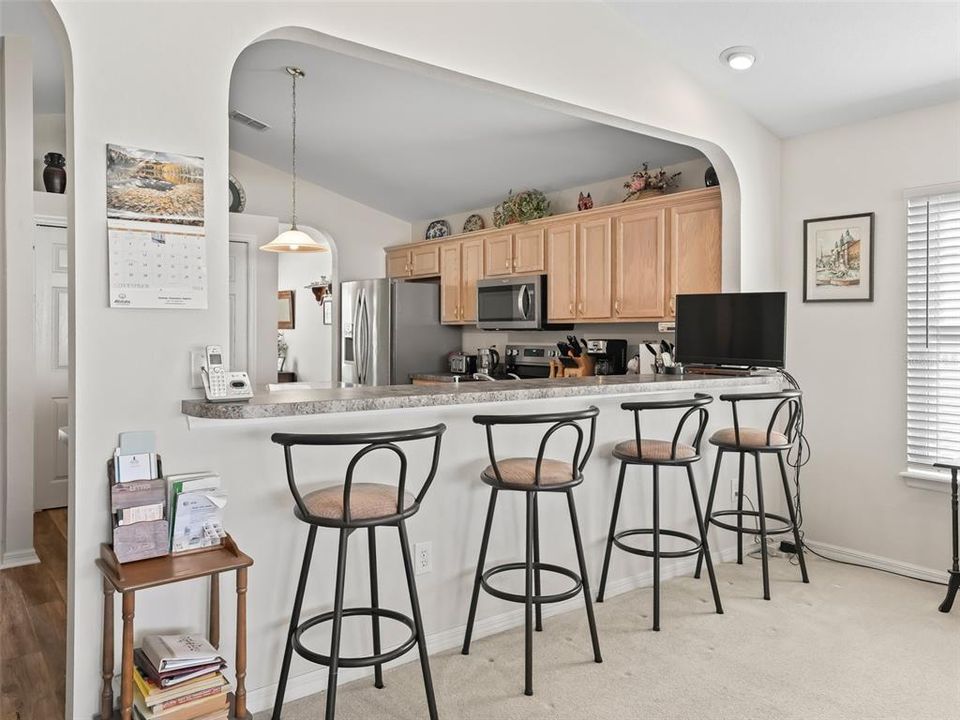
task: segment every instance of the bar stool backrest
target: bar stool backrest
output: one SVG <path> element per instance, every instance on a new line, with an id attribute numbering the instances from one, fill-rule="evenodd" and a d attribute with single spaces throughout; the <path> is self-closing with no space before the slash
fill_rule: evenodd
<path id="1" fill-rule="evenodd" d="M 719 396 L 720 401 L 731 402 L 734 425 L 735 441 L 737 446 L 741 445 L 738 403 L 743 402 L 766 401 L 777 401 L 766 429 L 766 445 L 772 445 L 772 434 L 783 409 L 787 408 L 787 419 L 782 431 L 787 438 L 789 445 L 793 445 L 797 438 L 799 430 L 799 423 L 802 413 L 802 391 L 794 389 L 786 389 L 772 392 L 750 393 L 724 394 Z"/>
<path id="2" fill-rule="evenodd" d="M 472 419 L 476 423 L 485 426 L 490 462 L 498 482 L 504 483 L 498 464 L 494 447 L 493 427 L 497 425 L 549 425 L 540 442 L 536 459 L 535 469 L 534 486 L 541 485 L 541 469 L 547 444 L 551 437 L 563 428 L 572 428 L 576 435 L 576 439 L 571 466 L 571 483 L 580 477 L 593 449 L 596 431 L 596 419 L 600 410 L 593 405 L 583 410 L 565 412 L 534 414 L 490 415 L 477 415 Z M 583 450 L 584 438 L 584 430 L 580 421 L 589 421 L 587 448 Z"/>
<path id="3" fill-rule="evenodd" d="M 660 400 L 621 403 L 621 409 L 633 412 L 637 453 L 640 460 L 645 459 L 642 455 L 641 412 L 653 410 L 676 409 L 686 409 L 678 423 L 672 439 L 670 460 L 676 460 L 678 444 L 686 422 L 694 414 L 698 415 L 698 423 L 696 432 L 691 445 L 699 457 L 701 440 L 708 420 L 709 414 L 705 406 L 713 402 L 713 397 L 703 393 L 695 393 L 693 397 L 673 400 Z"/>
<path id="4" fill-rule="evenodd" d="M 306 506 L 295 479 L 292 455 L 292 446 L 364 446 L 351 459 L 347 466 L 343 488 L 343 515 L 339 522 L 326 520 L 322 523 L 342 527 L 387 523 L 405 513 L 404 502 L 407 477 L 407 456 L 398 444 L 433 438 L 432 462 L 426 478 L 415 498 L 415 506 L 419 506 L 434 479 L 438 466 L 441 442 L 446 426 L 441 423 L 431 426 L 407 430 L 367 433 L 321 434 L 275 433 L 270 437 L 273 442 L 283 446 L 288 483 L 297 508 L 305 520 L 312 522 L 318 520 Z M 363 458 L 376 451 L 385 451 L 394 453 L 399 461 L 397 492 L 397 514 L 391 517 L 378 517 L 371 521 L 353 520 L 350 515 L 350 496 L 356 467 Z"/>

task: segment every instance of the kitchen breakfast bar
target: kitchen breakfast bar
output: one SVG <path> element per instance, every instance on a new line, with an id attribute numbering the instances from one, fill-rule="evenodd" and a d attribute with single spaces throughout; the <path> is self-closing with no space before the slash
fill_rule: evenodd
<path id="1" fill-rule="evenodd" d="M 619 405 L 640 400 L 692 398 L 696 392 L 713 396 L 699 461 L 692 468 L 700 497 L 706 502 L 716 451 L 706 440 L 716 429 L 733 426 L 730 404 L 718 400 L 719 394 L 779 391 L 780 376 L 687 375 L 645 375 L 289 390 L 262 394 L 245 403 L 211 403 L 198 399 L 182 400 L 181 410 L 199 443 L 214 435 L 231 449 L 220 457 L 217 469 L 230 496 L 224 524 L 235 540 L 257 562 L 250 572 L 248 596 L 250 660 L 247 681 L 253 706 L 269 707 L 278 679 L 308 528 L 294 517 L 282 446 L 270 441 L 273 433 L 366 433 L 403 430 L 445 424 L 436 476 L 418 511 L 407 523 L 429 652 L 459 647 L 463 641 L 490 491 L 479 476 L 490 463 L 485 428 L 472 422 L 477 414 L 555 413 L 597 407 L 596 440 L 580 486 L 574 488 L 587 572 L 594 597 L 598 588 L 620 464 L 611 452 L 616 444 L 634 438 L 634 416 Z M 524 493 L 501 493 L 491 533 L 485 566 L 524 561 L 525 535 Z M 545 493 L 538 506 L 542 561 L 577 570 L 577 560 L 567 505 L 558 493 Z M 333 608 L 339 533 L 320 527 L 303 598 L 304 618 Z M 297 482 L 303 492 L 344 481 L 347 465 L 359 446 L 292 447 Z M 381 528 L 378 535 L 379 606 L 409 614 L 410 604 L 400 551 L 392 528 Z M 696 536 L 698 531 L 684 468 L 660 468 L 660 526 Z M 653 499 L 650 468 L 629 466 L 617 527 L 651 527 Z M 344 606 L 370 606 L 368 543 L 361 536 L 348 543 Z M 481 592 L 473 635 L 474 639 L 523 624 L 524 607 Z M 651 561 L 628 553 L 614 552 L 605 589 L 607 597 L 652 583 Z M 536 457 L 546 426 L 499 426 L 492 428 L 497 457 Z M 285 700 L 326 690 L 326 670 L 294 656 Z M 357 464 L 354 482 L 396 483 L 399 462 L 391 452 L 372 452 Z M 433 440 L 405 443 L 408 492 L 416 495 L 432 464 Z M 342 627 L 341 656 L 371 655 L 370 618 L 347 618 Z M 643 437 L 671 441 L 682 411 L 661 410 L 643 417 Z M 723 465 L 714 510 L 730 509 L 738 471 L 735 460 Z M 712 530 L 709 537 L 715 564 L 736 559 L 736 534 Z M 772 409 L 764 403 L 741 403 L 740 424 L 765 428 Z M 571 462 L 574 436 L 560 432 L 548 442 L 544 457 Z M 712 614 L 711 588 L 705 574 L 698 582 L 702 602 L 693 607 L 667 607 L 664 613 Z M 661 578 L 692 574 L 697 556 L 662 559 Z M 329 622 L 304 632 L 303 644 L 325 654 L 330 646 Z M 583 613 L 583 595 L 575 595 L 559 603 L 543 606 L 544 632 L 550 632 L 549 615 L 567 610 Z M 410 635 L 409 627 L 385 619 L 381 624 L 384 649 L 400 644 Z M 584 673 L 597 672 L 585 621 L 582 635 L 570 639 L 582 649 Z M 499 575 L 494 583 L 508 592 L 523 593 L 523 570 Z M 571 580 L 546 573 L 543 594 L 565 592 Z M 340 683 L 371 673 L 371 669 L 341 668 Z M 662 551 L 681 549 L 684 541 L 664 535 Z M 690 422 L 681 441 L 691 443 L 697 422 Z M 780 492 L 772 493 L 768 509 L 778 512 Z M 753 488 L 753 468 L 747 467 L 748 485 Z M 394 662 L 417 659 L 410 652 Z M 642 537 L 629 542 L 643 547 Z"/>

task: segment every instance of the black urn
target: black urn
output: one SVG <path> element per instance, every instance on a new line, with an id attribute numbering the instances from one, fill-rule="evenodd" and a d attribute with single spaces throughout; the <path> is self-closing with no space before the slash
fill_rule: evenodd
<path id="1" fill-rule="evenodd" d="M 44 161 L 45 167 L 43 173 L 43 179 L 45 190 L 50 193 L 64 194 L 66 188 L 67 178 L 65 168 L 65 158 L 61 153 L 51 152 L 44 155 Z"/>
<path id="2" fill-rule="evenodd" d="M 713 187 L 719 185 L 719 180 L 716 172 L 713 166 L 709 166 L 705 172 L 704 181 L 706 187 Z"/>

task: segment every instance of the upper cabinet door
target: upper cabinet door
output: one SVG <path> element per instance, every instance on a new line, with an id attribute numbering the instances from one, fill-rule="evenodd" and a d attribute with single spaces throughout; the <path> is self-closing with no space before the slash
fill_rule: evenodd
<path id="1" fill-rule="evenodd" d="M 537 274 L 545 272 L 544 232 L 542 227 L 516 231 L 514 235 L 514 248 L 513 271 L 518 274 Z"/>
<path id="2" fill-rule="evenodd" d="M 612 315 L 612 254 L 611 221 L 608 217 L 579 223 L 578 252 L 578 289 L 577 318 L 587 320 L 609 320 Z"/>
<path id="3" fill-rule="evenodd" d="M 388 278 L 404 277 L 408 277 L 410 273 L 410 250 L 406 249 L 390 250 L 386 256 L 386 273 Z"/>
<path id="4" fill-rule="evenodd" d="M 410 268 L 411 266 L 411 275 L 417 277 L 440 275 L 439 252 L 439 246 L 435 244 L 433 245 L 415 246 L 411 251 Z"/>
<path id="5" fill-rule="evenodd" d="M 496 234 L 485 237 L 484 270 L 486 276 L 510 275 L 513 271 L 513 232 Z"/>
<path id="6" fill-rule="evenodd" d="M 675 298 L 678 293 L 716 293 L 722 290 L 722 218 L 720 197 L 702 202 L 678 205 L 671 208 L 670 223 L 671 253 L 671 282 L 668 315 L 672 317 L 675 313 Z"/>
<path id="7" fill-rule="evenodd" d="M 577 318 L 577 223 L 570 222 L 551 226 L 546 229 L 546 261 L 548 306 L 547 315 L 549 321 L 571 321 Z"/>
<path id="8" fill-rule="evenodd" d="M 460 323 L 462 310 L 461 303 L 461 245 L 457 242 L 440 245 L 440 279 L 441 323 Z"/>
<path id="9" fill-rule="evenodd" d="M 462 322 L 473 323 L 477 322 L 477 281 L 483 277 L 484 244 L 481 238 L 463 241 L 461 245 L 461 309 L 460 318 Z"/>
<path id="10" fill-rule="evenodd" d="M 664 316 L 666 279 L 666 208 L 640 210 L 615 218 L 614 263 L 614 317 L 618 319 L 656 319 Z"/>

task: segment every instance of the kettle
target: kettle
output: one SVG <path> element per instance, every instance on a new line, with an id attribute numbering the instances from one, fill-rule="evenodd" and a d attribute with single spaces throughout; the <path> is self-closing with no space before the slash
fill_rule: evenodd
<path id="1" fill-rule="evenodd" d="M 491 375 L 495 373 L 500 363 L 500 355 L 496 348 L 479 348 L 477 352 L 477 368 L 479 372 Z"/>

